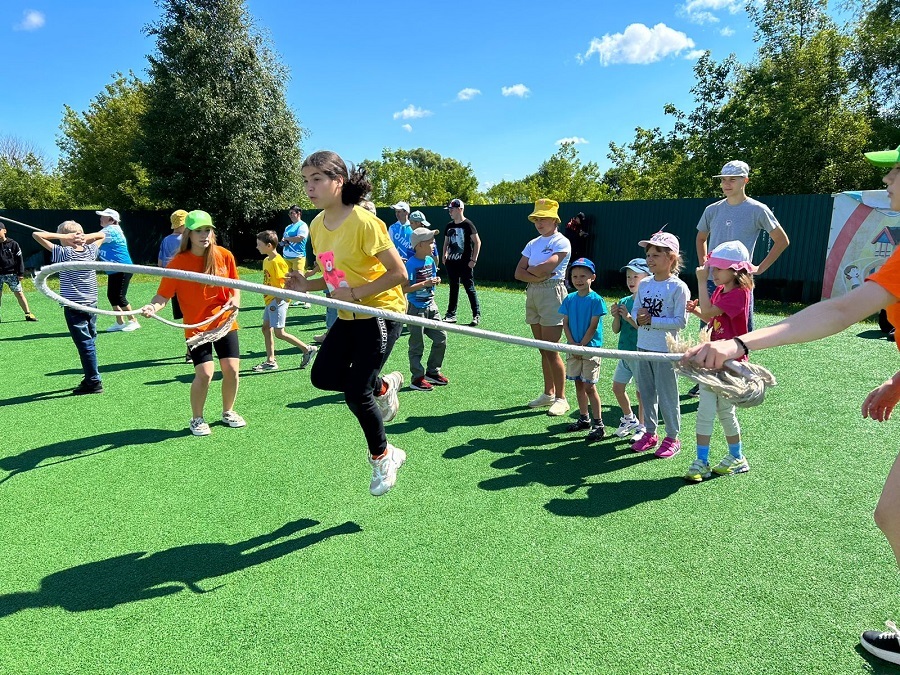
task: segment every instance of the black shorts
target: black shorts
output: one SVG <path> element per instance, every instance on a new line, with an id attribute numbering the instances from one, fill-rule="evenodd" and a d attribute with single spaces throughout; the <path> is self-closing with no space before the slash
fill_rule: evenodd
<path id="1" fill-rule="evenodd" d="M 238 336 L 237 330 L 231 330 L 228 334 L 213 342 L 200 345 L 190 350 L 190 354 L 194 365 L 196 366 L 213 360 L 213 348 L 219 360 L 226 358 L 239 358 L 240 354 Z"/>

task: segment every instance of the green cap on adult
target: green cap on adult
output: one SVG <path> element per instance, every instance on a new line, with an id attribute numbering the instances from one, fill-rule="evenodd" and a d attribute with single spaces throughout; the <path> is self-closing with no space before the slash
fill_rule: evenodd
<path id="1" fill-rule="evenodd" d="M 207 212 L 200 210 L 193 210 L 187 214 L 184 223 L 186 229 L 191 230 L 196 230 L 208 227 L 214 229 L 212 218 Z"/>

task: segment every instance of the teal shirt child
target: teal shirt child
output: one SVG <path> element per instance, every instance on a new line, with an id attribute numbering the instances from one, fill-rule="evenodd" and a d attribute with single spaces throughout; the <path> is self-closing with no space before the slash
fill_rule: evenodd
<path id="1" fill-rule="evenodd" d="M 621 325 L 619 333 L 618 349 L 628 351 L 637 351 L 638 330 L 625 319 L 621 319 L 620 323 Z M 625 307 L 629 316 L 633 313 L 634 295 L 631 294 L 619 300 L 617 304 L 621 305 Z"/>

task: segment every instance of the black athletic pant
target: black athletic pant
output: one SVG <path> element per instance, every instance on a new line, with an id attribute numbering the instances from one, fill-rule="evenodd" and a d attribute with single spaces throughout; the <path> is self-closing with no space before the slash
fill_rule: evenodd
<path id="1" fill-rule="evenodd" d="M 329 330 L 313 364 L 310 376 L 313 386 L 321 390 L 342 392 L 348 406 L 358 420 L 366 439 L 370 456 L 378 456 L 386 450 L 387 442 L 382 416 L 374 397 L 375 389 L 382 387 L 379 374 L 400 334 L 402 324 L 374 317 L 366 319 L 349 320 L 338 318 Z"/>
<path id="2" fill-rule="evenodd" d="M 125 307 L 129 304 L 126 296 L 128 291 L 129 285 L 132 278 L 132 273 L 120 273 L 108 273 L 107 284 L 107 299 L 112 306 Z"/>
<path id="3" fill-rule="evenodd" d="M 448 308 L 445 317 L 448 315 L 456 315 L 457 309 L 460 283 L 462 283 L 464 289 L 468 297 L 473 317 L 481 315 L 479 302 L 474 282 L 473 273 L 473 269 L 466 264 L 461 266 L 453 265 L 447 262 L 446 267 L 449 279 L 449 297 Z"/>

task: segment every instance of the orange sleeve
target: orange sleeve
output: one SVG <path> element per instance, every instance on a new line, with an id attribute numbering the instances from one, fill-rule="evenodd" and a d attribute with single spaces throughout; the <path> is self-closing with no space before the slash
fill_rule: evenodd
<path id="1" fill-rule="evenodd" d="M 900 248 L 898 248 L 884 264 L 874 273 L 867 277 L 866 282 L 871 281 L 881 286 L 896 298 L 900 298 Z M 886 310 L 888 320 L 895 328 L 900 327 L 900 303 L 896 302 L 888 306 Z M 900 349 L 900 342 L 897 342 L 898 349 Z"/>

